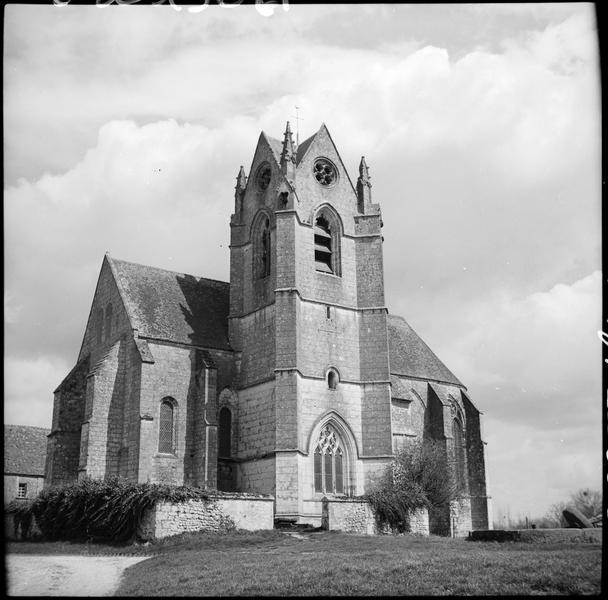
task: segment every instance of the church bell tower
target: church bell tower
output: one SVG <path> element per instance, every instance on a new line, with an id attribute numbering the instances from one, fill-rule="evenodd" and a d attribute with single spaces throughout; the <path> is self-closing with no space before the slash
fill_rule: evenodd
<path id="1" fill-rule="evenodd" d="M 238 407 L 235 456 L 237 466 L 236 489 L 275 495 L 275 518 L 303 522 L 319 523 L 323 495 L 351 496 L 364 493 L 372 479 L 391 458 L 391 413 L 389 363 L 384 288 L 380 205 L 372 203 L 369 169 L 362 156 L 355 188 L 325 125 L 296 148 L 288 122 L 281 141 L 261 133 L 247 178 L 242 166 L 237 177 L 234 213 L 231 218 L 230 343 L 236 354 L 237 376 L 234 384 Z"/>

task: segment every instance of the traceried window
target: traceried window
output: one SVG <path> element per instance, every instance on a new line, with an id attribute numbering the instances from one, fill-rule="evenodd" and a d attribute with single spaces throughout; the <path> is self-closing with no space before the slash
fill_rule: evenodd
<path id="1" fill-rule="evenodd" d="M 345 454 L 340 439 L 337 433 L 331 425 L 327 424 L 321 430 L 314 452 L 314 488 L 316 493 L 333 494 L 344 494 L 344 480 Z"/>
<path id="2" fill-rule="evenodd" d="M 328 159 L 320 158 L 315 161 L 313 168 L 313 172 L 316 179 L 322 186 L 328 186 L 334 183 L 337 178 L 337 172 L 335 166 Z"/>
<path id="3" fill-rule="evenodd" d="M 272 173 L 269 165 L 264 163 L 258 170 L 256 177 L 256 182 L 259 189 L 263 191 L 267 189 L 269 185 L 271 178 Z"/>
<path id="4" fill-rule="evenodd" d="M 18 486 L 17 498 L 27 498 L 27 483 L 19 483 Z"/>
<path id="5" fill-rule="evenodd" d="M 160 407 L 159 430 L 159 444 L 158 451 L 161 453 L 175 453 L 175 407 L 174 402 L 168 398 L 162 401 Z"/>
<path id="6" fill-rule="evenodd" d="M 459 419 L 453 419 L 453 435 L 454 443 L 455 465 L 455 470 L 456 480 L 459 487 L 463 487 L 465 484 L 465 450 L 463 426 Z"/>
<path id="7" fill-rule="evenodd" d="M 219 442 L 218 455 L 221 457 L 231 457 L 231 435 L 232 417 L 230 409 L 226 407 L 221 407 L 219 414 L 219 430 L 218 434 Z"/>

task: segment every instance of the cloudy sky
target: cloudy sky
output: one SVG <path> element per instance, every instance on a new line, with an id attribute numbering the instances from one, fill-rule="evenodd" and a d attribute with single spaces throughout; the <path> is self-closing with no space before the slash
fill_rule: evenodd
<path id="1" fill-rule="evenodd" d="M 228 241 L 235 180 L 240 164 L 248 170 L 260 130 L 279 138 L 299 106 L 301 140 L 326 123 L 353 178 L 364 154 L 372 176 L 374 201 L 382 203 L 386 292 L 389 311 L 404 316 L 466 386 L 483 414 L 494 512 L 536 516 L 580 486 L 601 489 L 601 330 L 600 111 L 597 34 L 592 4 L 292 6 L 263 16 L 254 6 L 210 7 L 198 12 L 164 6 L 7 6 L 4 27 L 5 422 L 50 427 L 53 390 L 75 363 L 104 252 L 131 261 L 228 281 Z"/>

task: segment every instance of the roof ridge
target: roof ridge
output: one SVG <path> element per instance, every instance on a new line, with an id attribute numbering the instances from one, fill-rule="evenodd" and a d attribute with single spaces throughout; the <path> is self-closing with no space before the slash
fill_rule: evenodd
<path id="1" fill-rule="evenodd" d="M 38 429 L 48 431 L 52 430 L 51 429 L 47 427 L 33 426 L 29 425 L 11 424 L 6 424 L 5 422 L 4 427 L 16 427 L 32 429 Z"/>
<path id="2" fill-rule="evenodd" d="M 109 260 L 120 263 L 143 267 L 177 275 L 180 275 L 194 277 L 201 280 L 219 283 L 226 285 L 230 285 L 229 282 L 201 276 L 190 273 L 187 273 L 179 271 L 175 271 L 151 265 L 144 264 L 108 256 Z"/>

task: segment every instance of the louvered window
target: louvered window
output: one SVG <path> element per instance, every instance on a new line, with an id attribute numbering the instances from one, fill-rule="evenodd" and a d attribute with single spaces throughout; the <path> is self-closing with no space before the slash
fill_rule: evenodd
<path id="1" fill-rule="evenodd" d="M 160 408 L 159 431 L 159 452 L 164 453 L 174 453 L 175 448 L 174 443 L 175 428 L 174 415 L 175 411 L 173 403 L 168 400 L 164 400 L 161 404 Z"/>
<path id="2" fill-rule="evenodd" d="M 329 494 L 344 494 L 344 452 L 341 445 L 340 440 L 336 432 L 330 425 L 325 425 L 321 431 L 314 453 L 314 480 L 315 492 Z"/>
<path id="3" fill-rule="evenodd" d="M 334 273 L 332 266 L 332 237 L 329 224 L 322 215 L 316 219 L 314 230 L 315 267 L 317 271 L 329 273 Z"/>

